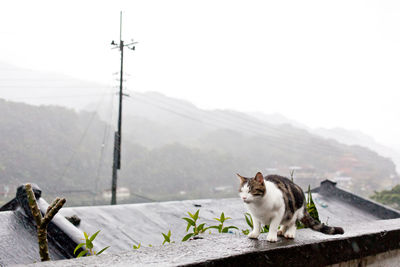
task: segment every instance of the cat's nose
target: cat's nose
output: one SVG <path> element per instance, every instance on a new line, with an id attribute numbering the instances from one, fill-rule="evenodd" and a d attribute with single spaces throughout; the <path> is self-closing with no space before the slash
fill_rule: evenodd
<path id="1" fill-rule="evenodd" d="M 243 196 L 242 199 L 245 200 L 248 198 L 245 196 Z"/>

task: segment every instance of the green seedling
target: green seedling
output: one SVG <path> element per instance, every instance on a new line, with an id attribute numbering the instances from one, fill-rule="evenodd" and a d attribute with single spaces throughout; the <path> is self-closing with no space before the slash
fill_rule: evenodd
<path id="1" fill-rule="evenodd" d="M 228 233 L 229 231 L 229 229 L 233 229 L 240 230 L 235 226 L 230 226 L 224 227 L 224 222 L 227 220 L 232 219 L 229 217 L 225 217 L 224 213 L 222 212 L 220 216 L 220 218 L 213 218 L 216 220 L 221 223 L 219 225 L 213 226 L 208 227 L 208 229 L 217 229 L 219 233 Z"/>
<path id="2" fill-rule="evenodd" d="M 164 238 L 164 240 L 162 244 L 163 245 L 166 243 L 174 243 L 174 241 L 171 241 L 171 231 L 169 230 L 167 234 L 162 233 L 162 234 Z"/>
<path id="3" fill-rule="evenodd" d="M 308 194 L 307 205 L 306 203 L 307 210 L 311 217 L 315 220 L 319 222 L 320 222 L 319 215 L 316 207 L 312 198 L 311 190 L 310 189 L 310 184 L 308 187 L 308 191 L 307 196 Z"/>
<path id="4" fill-rule="evenodd" d="M 187 222 L 187 226 L 186 231 L 187 233 L 191 227 L 193 232 L 186 235 L 184 237 L 182 240 L 182 242 L 187 241 L 189 238 L 194 237 L 201 233 L 205 232 L 208 228 L 205 227 L 205 223 L 203 223 L 199 225 L 197 225 L 197 221 L 199 218 L 199 214 L 200 210 L 197 210 L 195 214 L 188 212 L 189 217 L 187 217 L 181 218 Z"/>
<path id="5" fill-rule="evenodd" d="M 100 230 L 90 236 L 85 232 L 84 233 L 84 238 L 85 242 L 77 245 L 74 251 L 74 255 L 80 248 L 84 249 L 77 255 L 77 258 L 84 256 L 100 255 L 102 253 L 111 246 L 108 246 L 104 248 L 97 252 L 93 249 L 93 242 L 97 236 L 100 231 Z"/>

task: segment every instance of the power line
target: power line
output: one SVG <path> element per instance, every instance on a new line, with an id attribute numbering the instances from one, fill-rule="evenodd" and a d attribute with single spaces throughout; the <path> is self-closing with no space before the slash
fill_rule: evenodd
<path id="1" fill-rule="evenodd" d="M 98 103 L 95 110 L 90 118 L 89 122 L 86 127 L 79 141 L 68 162 L 63 170 L 59 179 L 63 179 L 67 171 L 72 163 L 77 152 L 86 136 L 91 125 L 98 113 L 98 110 L 104 99 L 104 96 L 103 96 Z"/>
<path id="2" fill-rule="evenodd" d="M 67 98 L 76 98 L 87 97 L 102 96 L 111 95 L 111 93 L 108 93 L 104 94 L 93 94 L 75 95 L 66 95 L 58 96 L 54 95 L 50 96 L 41 96 L 23 97 L 6 97 L 5 99 L 9 100 L 10 101 L 18 100 L 23 99 L 21 100 L 28 99 L 48 99 Z"/>
<path id="3" fill-rule="evenodd" d="M 98 184 L 100 176 L 100 172 L 102 168 L 104 159 L 104 152 L 108 144 L 109 133 L 110 133 L 112 123 L 113 111 L 113 106 L 114 98 L 115 94 L 112 94 L 110 106 L 110 118 L 109 122 L 105 124 L 102 143 L 101 148 L 100 154 L 99 163 L 97 171 L 97 176 L 96 174 L 94 185 L 95 183 L 95 193 L 93 197 L 93 204 L 95 204 L 95 197 L 97 193 L 98 189 Z"/>
<path id="4" fill-rule="evenodd" d="M 238 112 L 234 114 L 230 114 L 222 113 L 226 119 L 213 116 L 206 111 L 199 110 L 202 116 L 211 117 L 208 121 L 201 120 L 189 114 L 194 110 L 188 110 L 186 106 L 178 107 L 179 111 L 171 109 L 171 103 L 166 103 L 168 107 L 161 106 L 159 102 L 163 102 L 153 100 L 139 94 L 135 94 L 135 97 L 143 98 L 140 100 L 150 104 L 158 108 L 198 123 L 207 124 L 219 129 L 220 129 L 224 126 L 229 129 L 236 130 L 255 136 L 268 136 L 273 142 L 271 145 L 277 148 L 282 148 L 292 152 L 300 149 L 304 150 L 304 146 L 309 153 L 324 153 L 327 155 L 342 155 L 347 151 L 342 149 L 339 152 L 336 147 L 330 144 L 315 142 L 317 137 L 322 142 L 330 142 L 323 138 L 313 135 L 305 130 L 301 130 L 311 137 L 313 137 L 313 143 L 307 142 L 304 140 L 298 140 L 298 135 L 292 132 L 273 126 L 268 127 L 263 123 L 259 123 L 252 119 L 249 121 L 247 117 L 243 117 L 243 115 Z M 292 140 L 297 139 L 293 144 L 283 143 L 281 138 L 288 138 Z M 237 124 L 237 119 L 241 120 L 243 124 L 249 125 L 249 129 Z M 369 154 L 367 158 L 372 158 Z M 220 121 L 216 123 L 216 119 Z"/>
<path id="5" fill-rule="evenodd" d="M 145 196 L 134 193 L 130 193 L 130 194 L 143 199 L 153 202 L 160 202 L 158 201 Z"/>

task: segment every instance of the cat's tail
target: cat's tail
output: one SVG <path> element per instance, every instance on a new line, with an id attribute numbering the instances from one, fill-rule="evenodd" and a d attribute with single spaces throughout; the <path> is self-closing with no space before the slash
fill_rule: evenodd
<path id="1" fill-rule="evenodd" d="M 300 221 L 307 227 L 312 229 L 313 230 L 318 231 L 322 233 L 331 235 L 340 234 L 344 234 L 344 232 L 343 228 L 339 227 L 334 227 L 328 226 L 323 223 L 318 222 L 317 220 L 313 219 L 307 211 L 304 211 L 304 215 L 303 217 Z"/>

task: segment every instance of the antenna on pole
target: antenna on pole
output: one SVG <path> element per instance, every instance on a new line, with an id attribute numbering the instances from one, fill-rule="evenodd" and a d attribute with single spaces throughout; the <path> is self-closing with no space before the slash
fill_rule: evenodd
<path id="1" fill-rule="evenodd" d="M 128 49 L 135 50 L 135 45 L 138 42 L 132 42 L 125 45 L 122 39 L 122 10 L 120 13 L 120 41 L 118 45 L 114 40 L 110 43 L 115 47 L 112 48 L 119 48 L 121 56 L 120 71 L 119 101 L 118 126 L 118 130 L 115 132 L 114 139 L 113 164 L 112 169 L 112 175 L 111 198 L 111 205 L 115 205 L 117 201 L 116 202 L 117 195 L 116 197 L 117 185 L 117 170 L 121 168 L 121 151 L 122 129 L 122 102 L 124 94 L 123 91 L 123 55 L 124 47 L 127 47 Z"/>
<path id="2" fill-rule="evenodd" d="M 120 42 L 122 39 L 122 11 L 120 11 Z"/>

